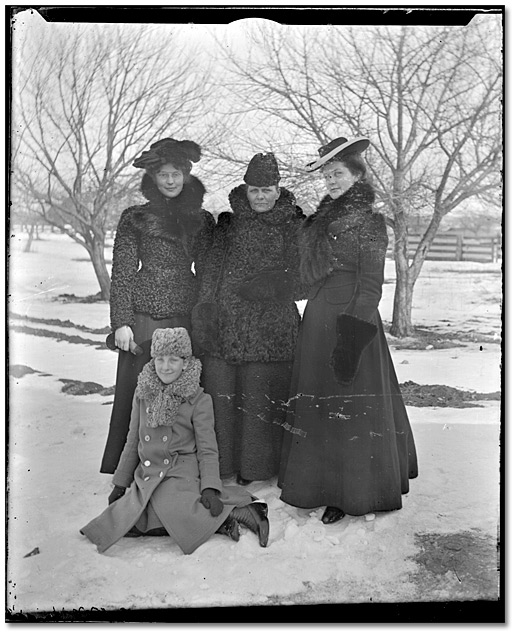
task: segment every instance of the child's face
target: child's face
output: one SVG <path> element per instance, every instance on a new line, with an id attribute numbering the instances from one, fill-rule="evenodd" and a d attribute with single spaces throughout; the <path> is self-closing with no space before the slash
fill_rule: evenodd
<path id="1" fill-rule="evenodd" d="M 178 379 L 187 365 L 184 359 L 175 355 L 169 354 L 171 355 L 163 355 L 155 357 L 154 361 L 156 373 L 161 381 L 165 384 L 170 384 Z"/>

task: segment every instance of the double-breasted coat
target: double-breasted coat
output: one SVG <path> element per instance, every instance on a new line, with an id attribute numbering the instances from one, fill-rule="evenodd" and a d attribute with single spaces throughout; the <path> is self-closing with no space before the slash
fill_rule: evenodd
<path id="1" fill-rule="evenodd" d="M 162 526 L 186 554 L 190 554 L 213 535 L 234 508 L 251 504 L 252 496 L 241 487 L 230 486 L 224 488 L 219 477 L 217 444 L 215 439 L 212 399 L 200 386 L 194 394 L 180 404 L 174 423 L 149 428 L 150 404 L 145 400 L 134 397 L 130 427 L 126 444 L 113 479 L 114 484 L 129 488 L 127 492 L 79 531 L 86 536 L 103 552 L 119 540 L 135 525 L 143 532 Z M 214 518 L 200 501 L 201 491 L 207 487 L 221 491 L 220 497 L 224 505 L 222 513 Z"/>

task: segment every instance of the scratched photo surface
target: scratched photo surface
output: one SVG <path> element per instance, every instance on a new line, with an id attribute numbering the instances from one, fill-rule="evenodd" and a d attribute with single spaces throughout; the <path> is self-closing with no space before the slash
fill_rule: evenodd
<path id="1" fill-rule="evenodd" d="M 363 603 L 499 603 L 503 596 L 500 569 L 502 391 L 502 178 L 503 10 L 499 8 L 456 23 L 451 19 L 386 20 L 376 11 L 371 22 L 351 10 L 305 25 L 261 13 L 214 22 L 212 16 L 193 19 L 144 18 L 132 11 L 132 20 L 56 20 L 24 8 L 13 15 L 11 167 L 8 277 L 9 383 L 7 608 L 12 617 L 35 613 L 43 622 L 52 613 L 159 611 L 258 607 L 304 609 L 317 604 L 352 605 Z M 238 218 L 248 199 L 237 200 L 251 158 L 257 153 L 275 153 L 282 193 L 304 219 L 314 213 L 328 192 L 322 171 L 305 168 L 333 138 L 367 137 L 371 142 L 364 155 L 375 194 L 374 211 L 384 219 L 388 241 L 377 248 L 384 275 L 378 310 L 415 441 L 418 469 L 398 509 L 346 516 L 332 525 L 322 525 L 323 507 L 295 507 L 282 500 L 277 476 L 251 482 L 245 489 L 268 504 L 270 527 L 268 547 L 260 547 L 255 533 L 242 525 L 239 543 L 217 533 L 188 555 L 168 536 L 123 537 L 102 554 L 79 530 L 106 508 L 113 474 L 100 472 L 113 407 L 118 353 L 105 345 L 111 326 L 110 293 L 116 231 L 123 210 L 145 203 L 140 187 L 143 173 L 131 163 L 156 140 L 195 140 L 202 152 L 191 173 L 204 187 L 202 208 L 214 219 Z M 229 319 L 214 352 L 223 359 L 253 329 L 266 350 L 272 342 L 281 351 L 269 393 L 250 401 L 249 389 L 228 395 L 229 420 L 240 419 L 304 442 L 312 422 L 293 418 L 298 409 L 310 414 L 324 393 L 288 394 L 295 343 L 310 295 L 303 285 L 293 295 L 287 316 L 275 305 L 251 315 L 231 299 L 225 308 Z M 250 222 L 236 238 L 237 254 L 221 253 L 230 270 L 208 269 L 222 294 L 246 274 L 244 263 L 274 268 L 278 245 L 298 259 L 298 224 L 285 237 L 275 223 L 259 236 Z M 356 427 L 344 395 L 328 396 L 328 417 L 345 429 Z M 214 379 L 223 379 L 220 367 L 207 362 Z M 236 486 L 235 477 L 226 477 L 223 487 Z M 305 369 L 319 381 L 319 370 Z"/>

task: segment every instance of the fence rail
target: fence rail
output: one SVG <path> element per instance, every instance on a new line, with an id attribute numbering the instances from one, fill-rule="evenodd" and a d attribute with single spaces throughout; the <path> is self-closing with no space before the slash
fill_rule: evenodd
<path id="1" fill-rule="evenodd" d="M 500 236 L 491 236 L 475 238 L 464 237 L 458 234 L 440 234 L 435 237 L 429 250 L 426 256 L 426 260 L 455 261 L 498 262 L 502 257 L 502 245 Z M 421 239 L 421 235 L 408 235 L 408 247 L 409 255 L 414 254 Z M 387 256 L 393 256 L 393 240 L 389 244 Z"/>

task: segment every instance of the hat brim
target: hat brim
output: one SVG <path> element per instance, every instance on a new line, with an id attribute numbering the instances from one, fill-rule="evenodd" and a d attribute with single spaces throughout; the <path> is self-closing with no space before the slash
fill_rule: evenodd
<path id="1" fill-rule="evenodd" d="M 365 137 L 358 137 L 344 143 L 335 148 L 331 151 L 317 160 L 309 163 L 305 166 L 308 173 L 314 171 L 321 167 L 342 151 L 348 149 L 351 154 L 360 153 L 366 150 L 370 143 L 369 139 Z"/>

